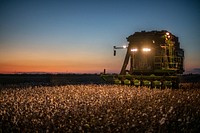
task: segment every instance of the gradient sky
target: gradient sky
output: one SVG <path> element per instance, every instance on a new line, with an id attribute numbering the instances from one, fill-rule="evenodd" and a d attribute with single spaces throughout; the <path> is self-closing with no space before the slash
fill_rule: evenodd
<path id="1" fill-rule="evenodd" d="M 185 52 L 185 69 L 187 73 L 200 73 L 200 5 L 198 0 L 131 0 L 31 0 L 0 0 L 0 73 L 27 72 L 57 72 L 80 73 L 97 73 L 102 72 L 104 68 L 109 72 L 119 72 L 121 68 L 126 50 L 117 51 L 117 56 L 113 57 L 113 45 L 119 46 L 127 44 L 126 37 L 138 31 L 144 30 L 148 31 L 155 30 L 167 30 L 179 37 L 181 45 Z"/>

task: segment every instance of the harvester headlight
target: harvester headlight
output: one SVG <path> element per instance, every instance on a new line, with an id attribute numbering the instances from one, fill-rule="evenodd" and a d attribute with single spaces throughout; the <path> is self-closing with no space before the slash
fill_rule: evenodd
<path id="1" fill-rule="evenodd" d="M 144 52 L 148 52 L 152 50 L 149 48 L 144 48 L 142 49 Z"/>
<path id="2" fill-rule="evenodd" d="M 132 52 L 137 52 L 139 50 L 136 48 L 131 49 Z"/>
<path id="3" fill-rule="evenodd" d="M 125 45 L 123 45 L 124 50 L 126 48 L 128 47 Z"/>

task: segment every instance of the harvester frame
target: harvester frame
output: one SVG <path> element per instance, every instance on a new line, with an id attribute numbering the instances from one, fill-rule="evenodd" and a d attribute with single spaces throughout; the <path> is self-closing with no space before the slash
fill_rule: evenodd
<path id="1" fill-rule="evenodd" d="M 111 82 L 115 84 L 122 84 L 138 86 L 145 86 L 153 88 L 179 88 L 179 77 L 184 71 L 183 63 L 184 61 L 184 50 L 180 48 L 180 44 L 178 39 L 175 35 L 165 30 L 160 31 L 153 31 L 145 32 L 147 31 L 136 32 L 128 37 L 127 36 L 127 41 L 129 42 L 128 46 L 123 46 L 119 47 L 115 46 L 113 48 L 114 52 L 114 56 L 116 56 L 116 49 L 127 49 L 125 57 L 124 62 L 121 69 L 120 74 L 106 74 L 105 72 L 100 76 L 106 81 Z M 129 68 L 127 67 L 129 63 Z"/>

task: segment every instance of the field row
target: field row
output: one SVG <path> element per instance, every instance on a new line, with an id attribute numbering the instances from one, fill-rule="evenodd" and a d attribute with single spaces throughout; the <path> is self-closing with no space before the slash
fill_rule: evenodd
<path id="1" fill-rule="evenodd" d="M 64 86 L 44 87 L 36 87 L 7 88 L 1 89 L 0 104 L 0 122 L 1 132 L 32 132 L 30 131 L 48 132 L 52 131 L 59 132 L 63 131 L 66 132 L 144 132 L 196 132 L 200 130 L 200 89 L 182 90 L 184 89 L 175 90 L 167 89 L 163 90 L 157 89 L 150 89 L 143 87 L 138 88 L 131 86 L 103 85 L 68 85 Z"/>

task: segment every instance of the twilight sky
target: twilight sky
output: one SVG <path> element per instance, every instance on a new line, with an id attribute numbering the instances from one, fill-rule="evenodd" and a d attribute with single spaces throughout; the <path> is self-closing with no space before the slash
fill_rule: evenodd
<path id="1" fill-rule="evenodd" d="M 104 68 L 109 72 L 119 72 L 121 68 L 126 50 L 117 51 L 117 56 L 113 57 L 113 45 L 119 46 L 127 44 L 126 37 L 138 31 L 144 30 L 148 31 L 155 30 L 167 30 L 179 37 L 181 45 L 185 52 L 185 69 L 187 73 L 200 73 L 200 5 L 198 0 L 113 0 L 0 0 L 0 73 L 27 72 L 58 72 L 81 73 L 97 73 L 102 72 Z"/>

